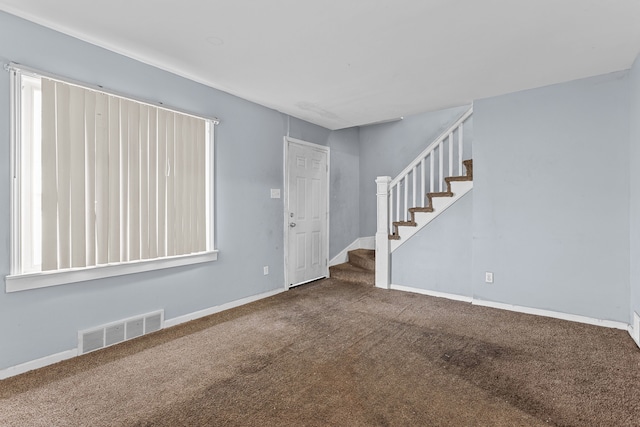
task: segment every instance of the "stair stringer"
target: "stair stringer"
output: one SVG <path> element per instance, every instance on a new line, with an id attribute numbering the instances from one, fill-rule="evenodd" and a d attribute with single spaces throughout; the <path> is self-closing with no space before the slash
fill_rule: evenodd
<path id="1" fill-rule="evenodd" d="M 450 197 L 433 197 L 432 202 L 433 212 L 415 212 L 414 215 L 416 226 L 403 226 L 398 228 L 399 239 L 389 241 L 391 254 L 399 247 L 446 210 L 467 193 L 473 189 L 473 181 L 451 181 L 451 191 L 454 195 Z"/>

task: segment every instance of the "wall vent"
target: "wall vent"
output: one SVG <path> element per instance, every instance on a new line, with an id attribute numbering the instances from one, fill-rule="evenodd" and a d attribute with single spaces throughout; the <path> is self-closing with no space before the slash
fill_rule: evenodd
<path id="1" fill-rule="evenodd" d="M 164 310 L 157 311 L 121 320 L 78 332 L 78 348 L 79 354 L 83 354 L 113 345 L 128 340 L 162 329 L 164 325 Z"/>

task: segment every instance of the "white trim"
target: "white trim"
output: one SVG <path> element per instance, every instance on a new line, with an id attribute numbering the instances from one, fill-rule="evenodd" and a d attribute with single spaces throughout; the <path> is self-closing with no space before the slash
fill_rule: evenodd
<path id="1" fill-rule="evenodd" d="M 276 295 L 285 291 L 283 288 L 243 298 L 213 307 L 173 318 L 168 320 L 164 319 L 161 329 L 165 329 L 183 323 L 247 304 L 253 302 Z M 72 349 L 23 363 L 0 370 L 0 380 L 4 379 L 66 360 L 75 357 L 79 355 L 78 348 Z"/>
<path id="2" fill-rule="evenodd" d="M 435 291 L 405 286 L 401 285 L 391 284 L 389 289 L 421 294 L 431 296 L 445 298 L 458 301 L 470 303 L 474 305 L 540 316 L 553 318 L 580 323 L 610 328 L 614 329 L 627 330 L 636 341 L 632 326 L 623 322 L 599 319 L 578 315 L 522 306 L 483 300 L 479 300 L 472 297 Z M 640 324 L 640 317 L 638 317 L 638 323 Z M 635 312 L 634 316 L 639 316 Z M 638 328 L 640 332 L 640 325 Z"/>
<path id="3" fill-rule="evenodd" d="M 356 239 L 333 258 L 329 262 L 329 266 L 332 266 L 348 262 L 348 252 L 353 250 L 360 249 L 366 249 L 375 250 L 375 236 L 370 236 L 368 237 L 361 237 Z"/>
<path id="4" fill-rule="evenodd" d="M 215 217 L 215 142 L 215 127 L 216 122 L 206 121 L 208 130 L 208 142 L 205 146 L 205 154 L 207 161 L 205 172 L 205 186 L 206 226 L 208 232 L 206 236 L 206 248 L 216 251 L 215 228 L 216 224 Z"/>
<path id="5" fill-rule="evenodd" d="M 10 151 L 11 184 L 10 191 L 11 214 L 10 219 L 11 229 L 10 240 L 11 248 L 10 253 L 11 271 L 21 271 L 19 251 L 20 253 L 20 243 L 21 237 L 19 233 L 21 229 L 21 214 L 20 210 L 21 202 L 20 181 L 18 161 L 20 158 L 21 121 L 21 76 L 18 70 L 9 70 L 10 74 Z"/>
<path id="6" fill-rule="evenodd" d="M 629 325 L 625 323 L 617 321 L 599 319 L 578 315 L 522 306 L 483 300 L 473 299 L 472 304 L 475 305 L 493 308 L 545 317 L 549 317 L 564 320 L 580 323 L 616 329 L 628 330 Z"/>
<path id="7" fill-rule="evenodd" d="M 472 303 L 473 299 L 474 298 L 461 295 L 454 294 L 411 287 L 401 285 L 391 284 L 389 289 L 420 294 L 430 296 L 464 302 Z"/>
<path id="8" fill-rule="evenodd" d="M 276 295 L 285 291 L 284 289 L 277 289 L 271 291 L 239 299 L 223 304 L 187 314 L 169 319 L 164 321 L 164 327 L 166 328 L 197 319 L 234 308 L 253 302 Z"/>
<path id="9" fill-rule="evenodd" d="M 629 325 L 628 331 L 633 340 L 636 344 L 636 345 L 640 347 L 640 315 L 636 312 L 634 311 L 632 315 L 632 323 L 633 324 Z"/>
<path id="10" fill-rule="evenodd" d="M 330 176 L 330 147 L 325 146 L 293 138 L 288 136 L 283 136 L 284 147 L 283 151 L 284 193 L 284 210 L 283 214 L 284 220 L 284 230 L 283 234 L 284 240 L 284 290 L 289 289 L 289 275 L 288 268 L 289 250 L 288 245 L 289 239 L 289 220 L 288 213 L 289 209 L 288 204 L 289 199 L 288 172 L 288 157 L 289 153 L 288 144 L 292 143 L 304 146 L 325 152 L 327 157 L 327 162 L 326 179 L 327 183 L 326 202 L 327 215 L 326 222 L 326 248 L 325 259 L 327 260 L 324 273 L 325 277 L 329 277 L 329 250 L 330 242 L 329 238 L 330 234 L 330 189 L 331 185 Z"/>
<path id="11" fill-rule="evenodd" d="M 1 380 L 47 366 L 78 356 L 78 352 L 77 348 L 68 350 L 47 356 L 13 366 L 0 370 L 0 380 Z"/>
<path id="12" fill-rule="evenodd" d="M 160 258 L 148 260 L 133 261 L 115 265 L 109 265 L 71 269 L 6 276 L 5 280 L 7 293 L 27 290 L 110 277 L 137 273 L 213 261 L 217 260 L 218 250 L 194 254 Z"/>

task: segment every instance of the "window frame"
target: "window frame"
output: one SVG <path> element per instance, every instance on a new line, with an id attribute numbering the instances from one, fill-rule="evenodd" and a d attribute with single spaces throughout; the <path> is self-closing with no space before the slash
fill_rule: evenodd
<path id="1" fill-rule="evenodd" d="M 215 128 L 220 120 L 214 117 L 207 117 L 134 97 L 105 89 L 101 86 L 84 83 L 20 65 L 12 63 L 4 67 L 10 74 L 10 168 L 11 190 L 10 195 L 11 219 L 10 274 L 5 277 L 6 289 L 7 293 L 117 276 L 213 261 L 217 260 L 218 251 L 215 246 L 215 210 L 214 199 L 215 180 L 214 175 L 215 157 Z M 61 269 L 52 271 L 22 272 L 22 251 L 21 244 L 22 236 L 21 211 L 23 190 L 21 181 L 22 143 L 22 76 L 51 79 L 158 108 L 195 117 L 204 120 L 208 123 L 208 133 L 206 137 L 205 210 L 207 234 L 205 251 L 196 253 L 150 259 L 119 262 L 86 267 Z"/>

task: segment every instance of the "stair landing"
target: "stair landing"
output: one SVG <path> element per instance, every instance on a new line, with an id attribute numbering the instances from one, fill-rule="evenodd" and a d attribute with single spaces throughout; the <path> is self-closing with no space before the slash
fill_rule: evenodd
<path id="1" fill-rule="evenodd" d="M 330 277 L 337 280 L 353 283 L 371 285 L 375 285 L 375 251 L 366 249 L 359 249 L 348 252 L 348 262 L 329 267 Z"/>

